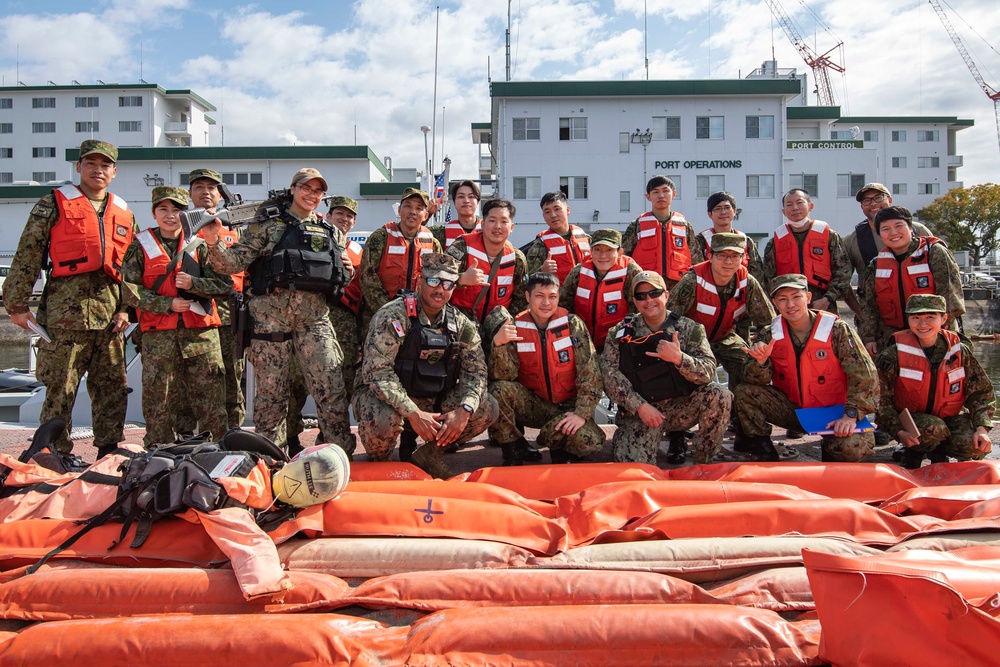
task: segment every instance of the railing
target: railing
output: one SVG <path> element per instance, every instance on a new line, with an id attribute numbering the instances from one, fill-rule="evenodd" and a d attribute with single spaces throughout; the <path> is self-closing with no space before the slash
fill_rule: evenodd
<path id="1" fill-rule="evenodd" d="M 186 121 L 169 121 L 164 124 L 164 131 L 167 133 L 190 133 L 190 123 Z"/>

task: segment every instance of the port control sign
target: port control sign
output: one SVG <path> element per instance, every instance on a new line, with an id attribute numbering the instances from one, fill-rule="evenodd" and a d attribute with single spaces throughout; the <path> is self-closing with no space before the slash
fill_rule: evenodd
<path id="1" fill-rule="evenodd" d="M 803 140 L 799 141 L 787 141 L 785 146 L 789 149 L 821 150 L 838 149 L 859 149 L 864 147 L 864 142 L 860 140 Z"/>
<path id="2" fill-rule="evenodd" d="M 679 160 L 659 160 L 654 162 L 654 169 L 678 169 L 682 166 L 686 169 L 737 169 L 742 168 L 742 160 L 687 160 L 683 161 Z"/>

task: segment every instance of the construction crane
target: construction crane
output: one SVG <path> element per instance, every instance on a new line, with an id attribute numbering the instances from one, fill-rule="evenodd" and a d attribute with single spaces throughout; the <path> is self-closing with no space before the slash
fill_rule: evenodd
<path id="1" fill-rule="evenodd" d="M 933 7 L 977 83 L 989 98 L 993 101 L 998 135 L 998 145 L 1000 145 L 1000 92 L 986 83 L 979 70 L 950 21 L 937 0 L 928 0 Z"/>
<path id="2" fill-rule="evenodd" d="M 830 54 L 844 46 L 841 40 L 835 46 L 821 55 L 816 53 L 803 39 L 795 25 L 778 0 L 765 0 L 775 18 L 787 37 L 813 72 L 820 106 L 832 106 L 836 104 L 830 79 L 829 70 L 841 73 L 846 72 L 844 67 L 831 60 Z"/>

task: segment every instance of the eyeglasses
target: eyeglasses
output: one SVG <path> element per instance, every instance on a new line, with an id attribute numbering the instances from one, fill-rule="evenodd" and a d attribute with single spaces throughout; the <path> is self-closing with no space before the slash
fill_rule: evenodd
<path id="1" fill-rule="evenodd" d="M 888 196 L 884 194 L 880 194 L 872 197 L 863 198 L 860 203 L 865 206 L 875 203 L 881 203 L 887 200 Z"/>
<path id="2" fill-rule="evenodd" d="M 657 298 L 663 295 L 667 291 L 663 289 L 655 289 L 642 292 L 634 292 L 634 300 L 639 301 L 644 301 L 650 298 Z"/>
<path id="3" fill-rule="evenodd" d="M 714 213 L 731 212 L 735 210 L 731 205 L 727 204 L 723 205 L 720 205 L 713 208 L 712 211 Z"/>
<path id="4" fill-rule="evenodd" d="M 424 282 L 430 287 L 436 287 L 440 285 L 444 290 L 451 290 L 455 286 L 457 281 L 438 278 L 424 278 Z"/>
<path id="5" fill-rule="evenodd" d="M 296 186 L 307 195 L 314 195 L 321 196 L 326 193 L 324 190 L 317 188 L 313 188 L 303 184 Z"/>
<path id="6" fill-rule="evenodd" d="M 723 263 L 735 263 L 741 261 L 744 255 L 727 252 L 718 252 L 711 255 L 711 259 L 717 259 Z"/>

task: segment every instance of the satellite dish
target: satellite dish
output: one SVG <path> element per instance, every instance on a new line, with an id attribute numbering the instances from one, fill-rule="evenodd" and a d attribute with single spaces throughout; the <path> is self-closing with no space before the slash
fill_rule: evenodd
<path id="1" fill-rule="evenodd" d="M 849 129 L 852 139 L 857 139 L 861 133 L 861 131 L 859 127 L 858 126 L 854 126 Z"/>

